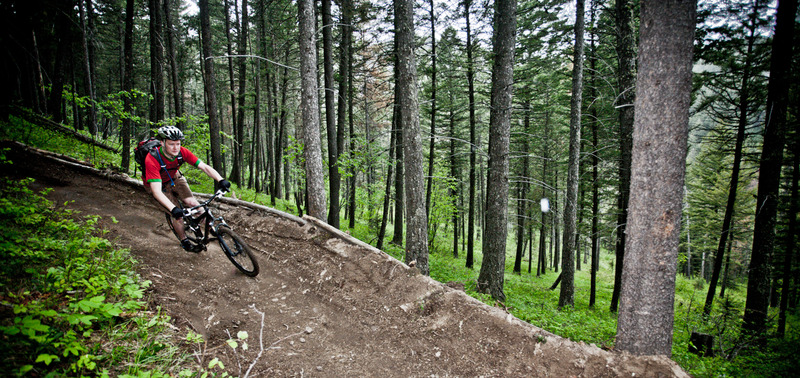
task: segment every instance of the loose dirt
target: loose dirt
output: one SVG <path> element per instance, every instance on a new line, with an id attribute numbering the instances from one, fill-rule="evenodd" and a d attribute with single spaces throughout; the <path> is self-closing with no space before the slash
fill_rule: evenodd
<path id="1" fill-rule="evenodd" d="M 55 158 L 7 141 L 2 145 L 12 149 L 5 154 L 14 164 L 1 169 L 4 176 L 36 178 L 36 186 L 55 188 L 49 198 L 83 213 L 100 215 L 108 238 L 129 249 L 139 262 L 142 277 L 152 281 L 149 301 L 171 317 L 175 334 L 185 336 L 190 330 L 203 335 L 207 342 L 192 350 L 205 367 L 212 358 L 220 358 L 229 373 L 237 376 L 388 377 L 456 376 L 519 377 L 687 376 L 673 361 L 664 357 L 637 357 L 567 340 L 521 321 L 501 309 L 485 305 L 465 294 L 462 290 L 438 283 L 378 250 L 309 217 L 301 218 L 237 201 L 221 204 L 217 209 L 254 250 L 262 269 L 258 276 L 250 279 L 237 271 L 215 244 L 199 255 L 183 251 L 168 227 L 162 214 L 135 180 L 107 171 L 96 170 L 78 162 Z M 248 350 L 233 349 L 225 342 L 241 331 L 248 332 Z"/>

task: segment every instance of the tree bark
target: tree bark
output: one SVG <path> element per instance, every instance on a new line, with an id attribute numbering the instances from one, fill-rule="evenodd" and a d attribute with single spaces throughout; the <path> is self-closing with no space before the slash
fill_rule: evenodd
<path id="1" fill-rule="evenodd" d="M 449 121 L 450 141 L 449 145 L 450 155 L 449 159 L 450 167 L 450 175 L 456 182 L 456 186 L 450 188 L 449 194 L 452 199 L 455 210 L 452 215 L 453 233 L 453 258 L 459 258 L 459 249 L 461 225 L 460 219 L 461 215 L 459 199 L 462 195 L 461 175 L 457 166 L 456 151 L 456 116 L 454 107 L 451 105 L 449 110 Z M 455 101 L 453 91 L 449 91 L 450 103 L 452 104 Z"/>
<path id="2" fill-rule="evenodd" d="M 130 94 L 124 98 L 124 109 L 125 113 L 131 113 L 133 108 L 132 103 L 133 100 L 130 95 L 132 90 L 134 81 L 133 76 L 133 37 L 134 15 L 134 0 L 126 0 L 125 28 L 124 39 L 124 64 L 123 85 L 122 90 Z M 132 128 L 132 122 L 129 117 L 125 117 L 122 121 L 122 159 L 121 164 L 123 172 L 128 172 L 130 165 L 130 151 Z"/>
<path id="3" fill-rule="evenodd" d="M 225 175 L 222 165 L 222 160 L 220 144 L 220 132 L 219 119 L 217 111 L 218 104 L 217 101 L 216 82 L 212 54 L 212 36 L 210 24 L 209 7 L 208 0 L 199 0 L 198 5 L 199 9 L 204 68 L 204 78 L 206 94 L 206 109 L 209 119 L 210 145 L 211 149 L 212 165 L 220 174 Z"/>
<path id="4" fill-rule="evenodd" d="M 436 49 L 436 18 L 434 4 L 434 0 L 429 0 L 429 11 L 431 31 L 430 30 L 431 46 L 431 96 L 430 131 L 429 152 L 426 195 L 426 206 L 427 216 L 430 217 L 431 207 L 431 201 L 434 170 L 436 130 L 436 114 L 437 110 L 436 106 L 437 82 L 437 69 L 436 64 L 437 60 Z"/>
<path id="5" fill-rule="evenodd" d="M 742 161 L 742 150 L 749 116 L 748 111 L 750 107 L 750 96 L 752 57 L 756 35 L 755 17 L 749 18 L 751 24 L 747 28 L 750 32 L 747 40 L 748 44 L 743 67 L 738 108 L 739 112 L 738 121 L 738 128 L 734 151 L 734 160 L 730 180 L 727 202 L 717 250 L 714 259 L 714 264 L 703 312 L 706 316 L 710 314 L 716 292 L 717 283 L 721 274 L 725 248 L 730 232 L 737 194 L 741 161 Z M 754 2 L 753 14 L 759 14 L 759 2 Z"/>
<path id="6" fill-rule="evenodd" d="M 91 135 L 96 135 L 97 131 L 96 122 L 96 108 L 95 103 L 96 99 L 95 94 L 95 84 L 92 80 L 91 59 L 91 55 L 89 51 L 89 31 L 86 22 L 87 15 L 84 9 L 83 1 L 79 0 L 78 4 L 82 35 L 81 43 L 82 41 L 84 64 L 83 69 L 86 76 L 85 81 L 85 88 L 87 95 L 91 101 L 89 108 L 88 127 Z"/>
<path id="7" fill-rule="evenodd" d="M 525 244 L 524 233 L 527 227 L 527 200 L 529 157 L 529 145 L 527 137 L 523 137 L 522 144 L 522 150 L 523 158 L 521 170 L 521 178 L 518 189 L 519 193 L 517 203 L 517 221 L 516 254 L 513 272 L 520 274 L 522 267 L 522 261 L 524 257 L 524 248 Z M 524 116 L 523 125 L 523 133 L 528 134 L 530 127 L 530 104 L 528 99 L 523 105 Z M 451 151 L 451 155 L 455 154 Z"/>
<path id="8" fill-rule="evenodd" d="M 414 261 L 421 274 L 428 275 L 429 271 L 428 261 L 427 220 L 423 191 L 424 185 L 422 147 L 419 122 L 419 113 L 417 79 L 417 71 L 415 59 L 414 22 L 414 2 L 410 0 L 396 0 L 394 4 L 395 16 L 398 75 L 397 82 L 399 97 L 397 101 L 400 107 L 401 121 L 403 132 L 403 148 L 405 160 L 405 181 L 407 233 L 405 261 L 408 265 Z"/>
<path id="9" fill-rule="evenodd" d="M 470 22 L 470 12 L 471 0 L 464 0 L 466 28 L 467 73 L 469 110 L 470 147 L 469 186 L 469 192 L 467 239 L 467 246 L 466 267 L 472 270 L 474 263 L 475 214 L 476 174 L 476 150 L 477 152 L 476 129 L 475 98 L 474 79 L 474 67 L 472 51 L 472 40 Z"/>
<path id="10" fill-rule="evenodd" d="M 512 103 L 514 48 L 516 37 L 516 0 L 498 0 L 495 2 L 493 47 L 494 59 L 492 73 L 491 108 L 490 116 L 488 178 L 486 200 L 486 217 L 485 236 L 483 240 L 483 250 L 484 256 L 478 279 L 478 290 L 489 294 L 496 300 L 505 302 L 504 285 L 505 256 L 507 237 L 508 189 L 510 126 Z"/>
<path id="11" fill-rule="evenodd" d="M 395 148 L 394 152 L 395 164 L 395 204 L 393 225 L 394 227 L 393 236 L 391 243 L 399 246 L 403 244 L 404 236 L 404 215 L 405 211 L 404 190 L 404 159 L 403 146 L 404 137 L 402 115 L 403 110 L 399 103 L 398 99 L 400 98 L 399 87 L 395 84 L 395 102 L 394 107 L 395 117 L 393 133 L 395 133 Z M 398 69 L 396 64 L 395 69 L 395 77 L 399 77 Z M 395 54 L 397 59 L 397 47 L 395 47 Z"/>
<path id="12" fill-rule="evenodd" d="M 569 162 L 565 203 L 562 265 L 562 280 L 558 308 L 566 306 L 574 307 L 574 282 L 576 251 L 578 194 L 579 186 L 579 174 L 581 139 L 581 113 L 583 85 L 584 37 L 584 16 L 585 4 L 584 0 L 576 0 L 575 45 L 574 49 L 570 122 Z"/>
<path id="13" fill-rule="evenodd" d="M 599 260 L 599 155 L 599 141 L 598 132 L 599 127 L 597 107 L 591 105 L 592 159 L 592 216 L 591 239 L 590 293 L 589 308 L 594 308 L 596 300 L 597 273 Z M 590 57 L 589 61 L 590 67 L 590 102 L 594 103 L 597 98 L 596 89 L 597 58 L 595 24 L 597 1 L 592 1 L 591 10 L 591 18 Z"/>
<path id="14" fill-rule="evenodd" d="M 338 168 L 338 158 L 336 124 L 335 99 L 333 64 L 333 43 L 332 30 L 334 26 L 331 14 L 331 0 L 322 0 L 322 24 L 324 81 L 325 107 L 328 153 L 328 167 L 330 199 L 328 218 L 328 223 L 335 228 L 340 228 L 339 211 L 339 201 L 340 179 Z"/>
<path id="15" fill-rule="evenodd" d="M 345 152 L 344 145 L 347 123 L 349 93 L 348 92 L 350 59 L 349 48 L 349 37 L 350 37 L 348 21 L 345 20 L 346 14 L 345 5 L 342 1 L 342 19 L 340 26 L 339 65 L 338 86 L 337 121 L 336 147 L 337 159 Z M 337 214 L 329 216 L 340 217 L 341 205 L 337 207 Z M 337 196 L 341 197 L 341 182 L 339 182 L 339 191 L 337 191 Z"/>
<path id="16" fill-rule="evenodd" d="M 64 83 L 66 79 L 65 68 L 70 57 L 70 50 L 68 41 L 72 41 L 70 25 L 72 21 L 69 16 L 73 5 L 68 1 L 62 1 L 57 3 L 58 11 L 55 28 L 56 32 L 55 36 L 58 44 L 56 50 L 56 56 L 50 96 L 48 100 L 48 109 L 55 122 L 62 123 L 65 119 L 65 115 L 62 107 Z"/>
<path id="17" fill-rule="evenodd" d="M 794 148 L 792 149 L 794 157 L 793 162 L 791 191 L 790 193 L 788 229 L 785 238 L 785 246 L 783 266 L 779 318 L 777 334 L 781 337 L 785 337 L 786 329 L 787 314 L 789 302 L 789 293 L 791 292 L 792 272 L 792 267 L 796 246 L 797 222 L 797 214 L 800 213 L 800 196 L 798 187 L 800 179 L 800 154 L 798 151 L 800 136 L 795 134 Z"/>
<path id="18" fill-rule="evenodd" d="M 617 348 L 638 355 L 671 355 L 673 328 L 675 283 L 685 169 L 691 87 L 693 42 L 695 25 L 696 1 L 680 0 L 670 2 L 648 1 L 642 2 L 639 66 L 632 155 L 630 211 L 628 220 L 625 262 L 623 271 L 617 334 Z"/>
<path id="19" fill-rule="evenodd" d="M 379 250 L 383 250 L 383 244 L 385 236 L 386 228 L 388 221 L 389 206 L 391 194 L 391 189 L 394 165 L 392 162 L 394 158 L 394 152 L 396 148 L 396 133 L 390 131 L 389 162 L 387 165 L 386 184 L 384 194 L 382 217 L 376 246 Z M 397 123 L 397 106 L 394 107 L 392 122 L 393 125 Z"/>
<path id="20" fill-rule="evenodd" d="M 307 194 L 308 192 L 308 214 L 322 220 L 327 219 L 326 210 L 326 194 L 324 186 L 320 139 L 319 107 L 318 98 L 315 23 L 314 6 L 312 0 L 299 0 L 298 5 L 300 32 L 300 46 L 302 93 L 301 103 L 304 140 L 304 150 Z"/>
<path id="21" fill-rule="evenodd" d="M 752 335 L 763 335 L 766 331 L 766 321 L 769 299 L 770 260 L 775 244 L 775 230 L 780 178 L 786 130 L 790 66 L 793 55 L 793 42 L 795 18 L 797 13 L 797 0 L 779 0 L 772 50 L 768 91 L 766 120 L 759 171 L 759 180 L 752 253 L 749 266 L 748 285 L 743 326 L 743 332 Z"/>
<path id="22" fill-rule="evenodd" d="M 238 93 L 237 97 L 238 103 L 237 110 L 235 140 L 234 144 L 235 150 L 233 168 L 237 173 L 236 177 L 231 177 L 231 180 L 243 186 L 244 174 L 244 145 L 245 139 L 244 130 L 246 93 L 247 61 L 246 57 L 238 57 Z M 241 22 L 239 26 L 239 32 L 238 55 L 242 56 L 247 54 L 248 32 L 249 27 L 248 4 L 248 0 L 241 0 Z"/>
<path id="23" fill-rule="evenodd" d="M 626 234 L 630 188 L 632 137 L 635 110 L 634 105 L 635 99 L 635 59 L 634 50 L 635 44 L 632 23 L 632 16 L 631 5 L 628 0 L 617 0 L 615 7 L 617 33 L 618 79 L 618 87 L 619 99 L 616 105 L 618 107 L 620 155 L 619 166 L 619 193 L 618 197 L 615 254 L 615 278 L 610 307 L 611 312 L 616 312 L 618 307 L 622 272 L 624 265 Z"/>
<path id="24" fill-rule="evenodd" d="M 167 35 L 167 54 L 170 65 L 170 78 L 172 86 L 172 95 L 173 105 L 176 117 L 182 117 L 184 112 L 183 107 L 183 102 L 180 89 L 181 85 L 179 80 L 178 73 L 179 68 L 176 50 L 177 46 L 175 33 L 171 14 L 171 9 L 170 0 L 163 0 L 164 29 Z M 178 122 L 176 126 L 183 129 L 183 122 Z"/>
<path id="25" fill-rule="evenodd" d="M 351 160 L 355 160 L 356 156 L 356 140 L 357 136 L 355 131 L 354 100 L 355 93 L 354 88 L 354 77 L 353 58 L 348 58 L 348 74 L 346 95 L 347 99 L 348 122 L 349 128 L 349 153 Z M 357 170 L 355 164 L 348 164 L 348 185 L 349 189 L 348 194 L 348 212 L 349 228 L 354 230 L 355 226 Z M 350 57 L 354 57 L 353 48 L 353 39 L 352 14 L 352 0 L 343 0 L 343 22 L 346 26 L 347 38 L 346 54 Z"/>
<path id="26" fill-rule="evenodd" d="M 164 58 L 162 32 L 163 27 L 162 18 L 162 9 L 161 0 L 149 0 L 150 51 L 151 74 L 150 81 L 150 92 L 153 98 L 150 108 L 150 122 L 157 123 L 164 119 L 165 110 L 164 87 L 164 82 L 163 78 L 164 74 L 163 64 Z"/>
<path id="27" fill-rule="evenodd" d="M 237 104 L 235 90 L 235 79 L 233 65 L 233 38 L 231 34 L 233 27 L 230 20 L 231 12 L 231 8 L 230 0 L 223 0 L 224 24 L 224 28 L 226 40 L 226 46 L 228 82 L 228 94 L 230 101 L 230 116 L 231 120 L 230 127 L 230 133 L 236 141 L 237 114 Z M 234 164 L 232 165 L 229 177 L 232 181 L 237 182 L 239 173 L 235 163 L 237 160 L 237 149 L 234 142 L 231 142 L 231 146 L 230 150 Z M 221 108 L 220 111 L 223 115 L 220 120 L 220 127 L 224 132 L 225 126 L 224 120 L 225 110 Z M 237 3 L 234 0 L 234 12 L 236 12 Z M 223 161 L 224 165 L 228 161 Z"/>

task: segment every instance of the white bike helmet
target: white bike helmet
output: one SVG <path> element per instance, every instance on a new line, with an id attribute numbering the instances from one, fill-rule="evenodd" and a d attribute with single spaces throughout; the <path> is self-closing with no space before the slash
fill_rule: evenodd
<path id="1" fill-rule="evenodd" d="M 174 126 L 168 125 L 169 126 L 164 126 L 158 129 L 158 138 L 164 140 L 184 140 L 184 136 L 181 130 Z"/>

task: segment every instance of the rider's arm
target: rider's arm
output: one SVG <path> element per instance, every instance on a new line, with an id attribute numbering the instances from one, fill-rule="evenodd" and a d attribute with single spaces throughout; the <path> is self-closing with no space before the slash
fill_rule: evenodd
<path id="1" fill-rule="evenodd" d="M 198 162 L 200 163 L 196 166 L 217 182 L 223 179 L 221 175 L 212 167 L 202 162 Z"/>
<path id="2" fill-rule="evenodd" d="M 169 199 L 162 191 L 162 182 L 158 181 L 150 182 L 150 187 L 152 191 L 153 197 L 169 211 L 175 207 L 175 206 Z"/>

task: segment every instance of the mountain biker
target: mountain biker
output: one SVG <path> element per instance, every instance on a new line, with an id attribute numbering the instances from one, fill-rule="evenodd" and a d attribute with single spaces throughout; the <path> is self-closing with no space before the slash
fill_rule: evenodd
<path id="1" fill-rule="evenodd" d="M 197 206 L 199 203 L 193 195 L 187 181 L 179 170 L 181 163 L 186 162 L 198 168 L 218 183 L 219 189 L 228 190 L 231 184 L 226 180 L 212 167 L 199 160 L 190 150 L 181 146 L 184 136 L 181 130 L 174 126 L 164 126 L 158 129 L 157 137 L 161 142 L 161 146 L 157 147 L 154 152 L 146 156 L 143 183 L 146 191 L 151 194 L 158 204 L 167 210 L 171 216 L 171 220 L 175 231 L 179 238 L 182 248 L 187 251 L 196 252 L 202 251 L 202 246 L 193 243 L 186 237 L 183 223 L 181 219 L 184 215 L 183 209 L 179 205 L 179 201 L 188 207 Z M 161 169 L 164 164 L 166 169 Z"/>

